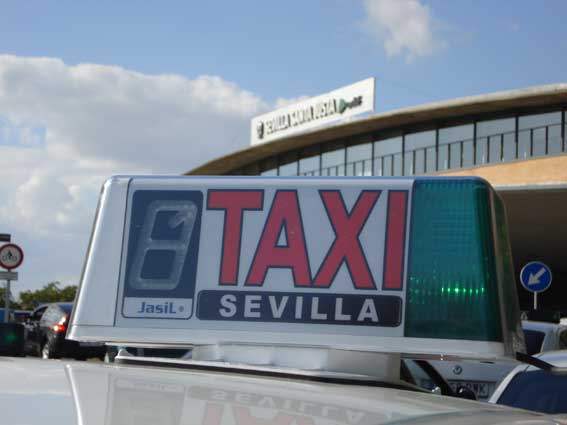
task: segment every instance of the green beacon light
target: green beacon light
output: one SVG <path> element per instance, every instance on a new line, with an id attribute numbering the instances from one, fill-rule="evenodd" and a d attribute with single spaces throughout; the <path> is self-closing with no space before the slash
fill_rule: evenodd
<path id="1" fill-rule="evenodd" d="M 518 304 L 514 282 L 510 248 L 508 244 L 505 211 L 502 201 L 486 182 L 480 179 L 464 178 L 460 179 L 421 179 L 414 182 L 411 224 L 412 229 L 409 248 L 405 333 L 406 337 L 488 341 L 503 342 L 506 335 L 513 335 L 515 345 L 520 351 L 523 342 L 517 319 Z M 508 323 L 507 329 L 501 324 Z"/>

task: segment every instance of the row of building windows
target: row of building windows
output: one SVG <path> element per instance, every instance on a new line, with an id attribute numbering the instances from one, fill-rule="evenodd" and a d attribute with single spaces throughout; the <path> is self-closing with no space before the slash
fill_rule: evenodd
<path id="1" fill-rule="evenodd" d="M 416 175 L 535 157 L 558 154 L 566 152 L 565 136 L 566 130 L 566 111 L 559 110 L 550 112 L 526 115 L 519 115 L 505 118 L 480 121 L 381 138 L 370 135 L 350 140 L 320 144 L 300 151 L 295 151 L 275 156 L 236 172 L 234 174 L 253 174 L 291 176 L 295 175 L 354 176 L 391 176 Z"/>

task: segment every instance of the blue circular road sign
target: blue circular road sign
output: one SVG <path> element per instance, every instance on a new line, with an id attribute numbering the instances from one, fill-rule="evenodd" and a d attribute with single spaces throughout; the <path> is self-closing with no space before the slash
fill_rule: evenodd
<path id="1" fill-rule="evenodd" d="M 534 261 L 526 264 L 522 269 L 520 273 L 520 279 L 521 283 L 525 289 L 531 292 L 538 293 L 542 292 L 548 289 L 552 281 L 552 275 L 551 270 L 545 263 Z"/>

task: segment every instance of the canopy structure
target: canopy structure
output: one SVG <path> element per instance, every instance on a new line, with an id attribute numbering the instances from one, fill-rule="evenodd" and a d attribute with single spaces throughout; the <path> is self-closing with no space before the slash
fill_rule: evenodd
<path id="1" fill-rule="evenodd" d="M 504 187 L 496 188 L 506 205 L 512 251 L 514 261 L 516 282 L 522 266 L 531 261 L 541 261 L 545 263 L 551 268 L 553 275 L 553 281 L 550 288 L 539 295 L 538 303 L 543 307 L 564 310 L 566 306 L 564 301 L 567 297 L 567 287 L 565 283 L 567 276 L 565 248 L 567 244 L 567 185 L 550 185 L 530 186 L 524 186 Z M 532 295 L 524 289 L 517 283 L 521 306 L 531 306 Z"/>

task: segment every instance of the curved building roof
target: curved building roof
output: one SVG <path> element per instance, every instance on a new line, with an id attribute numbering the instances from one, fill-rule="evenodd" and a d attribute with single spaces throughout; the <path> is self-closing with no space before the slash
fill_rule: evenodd
<path id="1" fill-rule="evenodd" d="M 251 146 L 215 159 L 187 172 L 188 175 L 222 175 L 272 156 L 278 154 L 338 139 L 371 133 L 402 129 L 406 130 L 435 125 L 438 123 L 501 115 L 512 112 L 517 113 L 529 109 L 551 107 L 567 103 L 567 83 L 560 83 L 461 98 L 431 103 L 382 113 L 304 132 L 259 145 Z"/>

